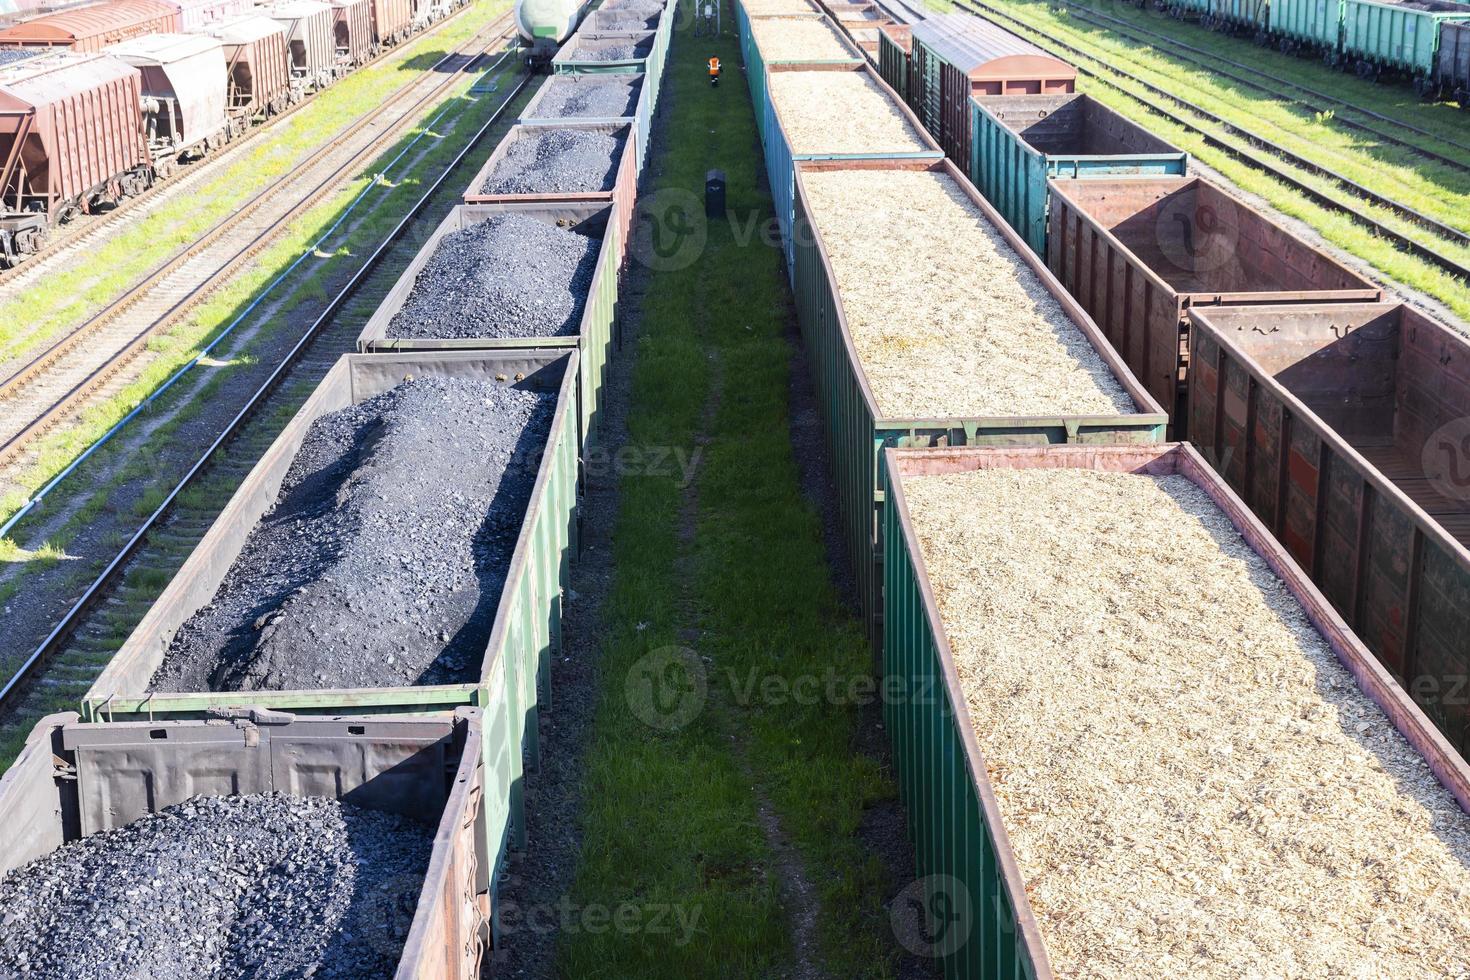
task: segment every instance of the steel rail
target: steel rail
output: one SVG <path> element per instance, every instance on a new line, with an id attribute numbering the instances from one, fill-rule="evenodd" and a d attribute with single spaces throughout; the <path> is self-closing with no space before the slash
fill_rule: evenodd
<path id="1" fill-rule="evenodd" d="M 1072 16 L 1087 23 L 1136 38 L 1150 38 L 1168 43 L 1169 48 L 1161 53 L 1201 67 L 1254 90 L 1281 98 L 1284 89 L 1294 89 L 1320 101 L 1314 103 L 1297 97 L 1288 97 L 1289 102 L 1316 112 L 1324 111 L 1324 103 L 1370 117 L 1439 143 L 1470 152 L 1470 146 L 1354 104 L 1235 61 L 1213 52 L 1186 44 L 1173 37 L 1103 13 L 1088 5 L 1072 0 L 1068 8 Z M 1333 121 L 1353 130 L 1370 134 L 1411 151 L 1421 157 L 1433 160 L 1470 174 L 1470 162 L 1426 149 L 1367 123 L 1335 116 Z M 1208 63 L 1205 58 L 1271 81 L 1269 85 Z M 1200 57 L 1177 54 L 1181 50 Z"/>
<path id="2" fill-rule="evenodd" d="M 33 269 L 36 263 L 47 259 L 93 234 L 104 230 L 137 208 L 179 185 L 179 180 L 165 178 L 154 182 L 141 193 L 125 199 L 106 213 L 87 216 L 92 219 L 76 226 L 71 232 L 48 241 L 40 251 L 19 256 L 16 265 L 7 267 L 0 263 L 0 284 L 9 269 Z M 251 127 L 216 151 L 182 165 L 181 180 L 195 176 L 202 165 L 209 165 L 231 158 L 238 148 L 252 142 L 257 135 L 275 131 L 277 125 L 316 102 L 317 90 L 259 124 Z M 471 7 L 467 5 L 452 11 L 442 19 L 411 35 L 397 45 L 381 48 L 378 54 L 352 70 L 351 74 L 355 74 L 389 57 L 400 49 L 421 39 L 434 36 L 447 27 Z"/>
<path id="3" fill-rule="evenodd" d="M 390 248 L 402 238 L 406 230 L 459 167 L 464 159 L 494 126 L 533 76 L 521 71 L 519 80 L 491 115 L 469 139 L 441 174 L 432 182 L 298 340 L 249 399 L 105 567 L 0 690 L 0 711 L 21 691 L 35 669 L 56 653 L 80 624 L 85 614 L 99 601 L 148 536 L 172 508 L 179 495 L 205 470 L 216 454 L 261 407 L 334 316 L 364 282 Z"/>
<path id="4" fill-rule="evenodd" d="M 1267 159 L 1249 152 L 1208 131 L 1198 123 L 1185 118 L 1082 65 L 1076 65 L 1078 71 L 1115 89 L 1162 117 L 1201 136 L 1206 143 L 1257 169 L 1265 172 L 1303 194 L 1318 204 L 1371 229 L 1379 236 L 1392 241 L 1408 252 L 1459 277 L 1470 280 L 1470 267 L 1395 229 L 1311 185 Z M 1192 103 L 1126 71 L 1109 65 L 1099 56 L 1050 37 L 1023 21 L 980 0 L 956 0 L 955 7 L 1009 24 L 1032 36 L 1031 43 L 1053 54 L 1062 51 L 1102 66 L 1105 71 L 1129 80 L 1196 115 L 1235 133 L 1247 141 L 1290 160 L 1296 155 L 1269 140 L 1241 128 Z M 1412 221 L 1414 215 L 1433 225 L 1440 225 L 1435 220 L 1388 198 L 1379 195 L 1308 161 L 1298 165 L 1339 183 L 1359 189 L 1365 197 Z M 1454 235 L 1470 241 L 1470 235 L 1441 225 Z"/>
<path id="5" fill-rule="evenodd" d="M 1223 65 L 1228 65 L 1243 72 L 1256 72 L 1265 78 L 1270 78 L 1274 82 L 1287 88 L 1294 88 L 1301 93 L 1306 93 L 1312 97 L 1350 109 L 1359 115 L 1385 122 L 1426 138 L 1444 144 L 1448 147 L 1453 147 L 1470 153 L 1470 143 L 1460 143 L 1460 141 L 1431 132 L 1427 129 L 1422 129 L 1410 122 L 1384 115 L 1371 109 L 1366 109 L 1362 106 L 1358 106 L 1350 101 L 1318 91 L 1308 85 L 1303 85 L 1299 82 L 1290 82 L 1278 76 L 1260 72 L 1251 65 L 1244 65 L 1238 62 L 1234 62 L 1221 54 L 1217 54 L 1204 48 L 1191 46 L 1159 32 L 1123 21 L 1084 4 L 1072 4 L 1071 10 L 1085 10 L 1091 15 L 1118 24 L 1126 25 L 1130 31 L 1136 31 L 1149 37 L 1156 37 L 1169 42 L 1170 46 L 1180 48 L 1215 59 Z M 1421 149 L 1405 142 L 1415 151 L 1434 160 L 1439 160 L 1452 166 L 1464 167 L 1470 169 L 1463 161 Z M 1223 74 L 1254 88 L 1262 88 L 1258 84 L 1231 72 L 1219 72 Z M 1349 123 L 1347 125 L 1358 126 L 1364 125 L 1364 123 Z M 1375 129 L 1369 129 L 1369 132 L 1380 132 Z M 1298 100 L 1298 104 L 1309 104 L 1302 101 Z"/>
<path id="6" fill-rule="evenodd" d="M 150 339 L 204 299 L 275 239 L 290 223 L 329 194 L 345 174 L 376 153 L 413 123 L 416 111 L 435 100 L 459 81 L 455 73 L 446 72 L 441 82 L 408 105 L 402 118 L 324 177 L 293 206 L 239 248 L 198 287 L 163 310 L 103 364 L 86 375 L 35 418 L 0 445 L 0 465 L 14 458 L 28 443 L 74 411 L 89 395 L 145 350 Z M 50 345 L 0 383 L 0 399 L 11 397 L 118 317 L 144 301 L 153 288 L 205 250 L 226 238 L 278 195 L 279 186 L 306 172 L 378 120 L 378 113 L 407 99 L 413 91 L 411 84 L 398 91 L 389 102 L 343 128 L 287 173 L 223 218 L 192 243 L 183 248 L 98 313 Z M 488 33 L 504 38 L 509 17 L 498 18 L 425 72 L 433 72 L 472 51 Z"/>

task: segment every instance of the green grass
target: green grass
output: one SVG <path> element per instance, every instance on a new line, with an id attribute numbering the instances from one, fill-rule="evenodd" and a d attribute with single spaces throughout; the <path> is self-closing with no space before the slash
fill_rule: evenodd
<path id="1" fill-rule="evenodd" d="M 625 473 L 613 535 L 614 574 L 604 612 L 600 697 L 586 754 L 582 856 L 570 902 L 573 909 L 673 908 L 698 924 L 693 934 L 657 934 L 638 928 L 563 932 L 559 948 L 559 972 L 574 977 L 719 978 L 787 975 L 793 954 L 791 929 L 778 884 L 781 873 L 756 812 L 768 800 L 815 887 L 818 953 L 826 976 L 891 976 L 894 946 L 881 905 L 884 872 L 855 833 L 866 805 L 895 793 L 883 772 L 853 748 L 861 708 L 842 699 L 792 697 L 805 680 L 868 675 L 871 659 L 857 621 L 839 603 L 828 576 L 819 516 L 801 497 L 788 427 L 789 352 L 782 336 L 791 313 L 777 251 L 716 221 L 697 263 L 653 274 L 643 307 L 643 332 L 632 382 L 628 445 L 642 458 L 662 450 L 703 453 L 691 499 L 679 471 Z M 708 167 L 725 169 L 732 218 L 770 217 L 770 199 L 755 181 L 761 165 L 749 98 L 737 72 L 712 91 L 701 69 L 710 54 L 737 65 L 738 47 L 730 35 L 715 41 L 678 34 L 665 80 L 673 99 L 664 144 L 653 147 L 654 197 L 686 190 L 696 202 Z M 693 700 L 666 702 L 700 709 L 673 731 L 639 694 L 646 682 Z M 664 688 L 649 667 L 680 667 L 693 686 Z M 692 517 L 692 541 L 679 533 Z M 696 675 L 708 682 L 701 699 Z"/>
<path id="2" fill-rule="evenodd" d="M 506 9 L 508 0 L 483 0 L 434 36 L 410 42 L 381 62 L 351 75 L 314 97 L 310 104 L 239 149 L 229 165 L 210 181 L 149 215 L 130 219 L 125 229 L 88 252 L 87 260 L 56 271 L 34 286 L 0 304 L 0 361 L 16 358 L 35 351 L 109 302 L 171 252 L 193 241 L 231 211 L 281 177 L 322 144 L 322 139 L 372 110 L 405 84 L 405 65 L 442 56 Z"/>
<path id="3" fill-rule="evenodd" d="M 1242 189 L 1258 195 L 1284 214 L 1302 220 L 1329 242 L 1369 264 L 1384 277 L 1439 300 L 1458 316 L 1470 321 L 1470 293 L 1464 281 L 1427 262 L 1406 253 L 1348 216 L 1313 203 L 1301 192 L 1205 143 L 1202 137 L 1145 108 L 1139 100 L 1109 83 L 1082 77 L 1077 87 L 1185 150 Z M 1129 71 L 1167 90 L 1185 92 L 1194 100 L 1204 79 L 1183 80 L 1185 69 L 1152 49 L 1144 49 L 1029 0 L 986 0 L 1042 33 L 1108 59 L 1127 51 Z M 1285 112 L 1276 103 L 1257 94 L 1241 91 L 1221 93 L 1214 107 L 1227 120 L 1258 131 L 1262 117 Z M 1432 235 L 1365 203 L 1357 202 L 1353 208 L 1463 260 L 1470 257 L 1470 250 L 1434 239 Z M 1382 166 L 1374 159 L 1375 148 L 1366 144 L 1345 152 L 1365 168 L 1365 183 L 1376 190 L 1398 193 L 1398 188 L 1385 187 Z M 1341 92 L 1345 81 L 1323 67 L 1314 69 L 1324 77 L 1315 79 L 1315 87 Z M 1353 199 L 1326 179 L 1303 176 L 1304 181 L 1344 199 Z M 1434 194 L 1426 190 L 1423 195 L 1405 195 L 1406 203 L 1429 204 Z M 1302 133 L 1329 126 L 1331 121 L 1299 123 Z M 1352 142 L 1343 133 L 1333 131 L 1330 139 L 1341 146 Z M 943 0 L 930 0 L 930 5 L 943 10 L 950 5 Z M 1336 172 L 1344 171 L 1340 158 L 1329 163 Z M 1444 195 L 1464 193 L 1460 190 L 1446 185 Z M 1264 58 L 1243 40 L 1238 46 Z M 1298 150 L 1311 144 L 1312 136 L 1294 146 Z"/>

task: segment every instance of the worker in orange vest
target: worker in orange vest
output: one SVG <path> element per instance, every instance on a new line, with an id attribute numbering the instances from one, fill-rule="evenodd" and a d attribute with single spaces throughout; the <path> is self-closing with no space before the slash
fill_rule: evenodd
<path id="1" fill-rule="evenodd" d="M 717 86 L 721 71 L 721 64 L 718 57 L 711 57 L 708 61 L 708 66 L 710 81 L 712 86 Z"/>

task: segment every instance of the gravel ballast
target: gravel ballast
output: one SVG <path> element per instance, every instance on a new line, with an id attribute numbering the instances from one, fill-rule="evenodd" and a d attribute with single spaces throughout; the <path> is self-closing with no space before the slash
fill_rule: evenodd
<path id="1" fill-rule="evenodd" d="M 1026 888 L 1057 976 L 1174 980 L 1181 977 L 1460 977 L 1470 972 L 1470 819 L 1338 661 L 1296 600 L 1205 493 L 1187 479 L 1063 469 L 986 471 L 904 478 L 903 488 L 974 728 Z"/>
<path id="2" fill-rule="evenodd" d="M 403 307 L 393 317 L 386 331 L 393 338 L 460 339 L 573 336 L 578 332 L 602 241 L 519 213 L 504 213 L 445 236 L 419 273 Z"/>
<path id="3" fill-rule="evenodd" d="M 72 842 L 0 878 L 0 976 L 46 978 L 302 978 L 353 980 L 393 976 L 432 849 L 433 829 L 402 816 L 360 808 L 331 799 L 269 795 L 194 798 L 121 827 Z"/>
<path id="4" fill-rule="evenodd" d="M 251 533 L 213 598 L 179 628 L 149 689 L 170 692 L 394 687 L 475 682 L 554 412 L 555 396 L 468 379 L 422 378 L 315 420 L 293 462 L 275 504 Z"/>
<path id="5" fill-rule="evenodd" d="M 793 153 L 866 153 L 871 154 L 920 152 L 929 148 L 894 103 L 864 71 L 782 71 L 771 73 L 767 83 Z"/>
<path id="6" fill-rule="evenodd" d="M 766 62 L 781 61 L 808 62 L 834 60 L 856 60 L 852 51 L 843 44 L 835 28 L 820 18 L 806 18 L 764 17 L 751 20 L 751 31 L 757 47 Z"/>
<path id="7" fill-rule="evenodd" d="M 615 133 L 578 129 L 524 130 L 509 144 L 504 155 L 483 182 L 480 191 L 485 194 L 597 193 L 613 190 L 618 163 L 627 137 L 626 128 Z"/>
<path id="8" fill-rule="evenodd" d="M 929 418 L 1131 414 L 1137 410 L 1111 370 L 1041 282 L 954 181 L 945 175 L 912 171 L 845 170 L 802 173 L 814 221 L 829 255 L 856 349 L 881 414 L 893 418 Z"/>
<path id="9" fill-rule="evenodd" d="M 535 108 L 537 118 L 612 118 L 631 117 L 636 109 L 640 83 L 633 74 L 594 74 L 590 75 L 555 75 L 545 83 Z"/>
<path id="10" fill-rule="evenodd" d="M 566 57 L 568 61 L 598 62 L 629 61 L 646 57 L 653 43 L 649 40 L 602 38 L 582 38 Z"/>

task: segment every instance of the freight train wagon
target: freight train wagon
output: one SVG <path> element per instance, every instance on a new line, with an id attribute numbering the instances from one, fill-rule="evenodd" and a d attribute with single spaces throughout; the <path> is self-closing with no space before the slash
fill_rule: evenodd
<path id="1" fill-rule="evenodd" d="M 516 31 L 529 59 L 536 63 L 548 62 L 565 40 L 572 35 L 592 5 L 591 0 L 516 0 Z"/>
<path id="2" fill-rule="evenodd" d="M 370 0 L 330 0 L 333 14 L 333 35 L 337 66 L 345 73 L 362 65 L 373 57 L 377 47 L 374 39 L 372 5 Z"/>
<path id="3" fill-rule="evenodd" d="M 1342 67 L 1354 70 L 1359 77 L 1377 80 L 1384 73 L 1395 73 L 1410 78 L 1420 95 L 1435 95 L 1441 86 L 1437 78 L 1443 67 L 1440 61 L 1442 33 L 1445 24 L 1470 21 L 1470 4 L 1439 0 L 1406 0 L 1399 2 L 1384 0 L 1343 0 L 1341 42 Z M 1456 72 L 1452 82 L 1459 88 L 1466 88 L 1467 76 Z"/>
<path id="4" fill-rule="evenodd" d="M 1078 976 L 1114 970 L 1121 949 L 1135 962 L 1164 963 L 1184 949 L 1190 962 L 1160 972 L 1195 977 L 1330 975 L 1369 963 L 1386 975 L 1457 975 L 1464 966 L 1465 925 L 1440 869 L 1466 894 L 1463 842 L 1470 836 L 1470 770 L 1229 487 L 1189 444 L 1132 447 L 1013 447 L 886 451 L 883 680 L 885 723 L 927 903 L 966 923 L 929 939 L 949 978 Z M 1394 914 L 1366 934 L 1385 873 L 1395 882 Z M 1294 936 L 1322 937 L 1320 958 L 1304 962 Z M 1209 894 L 1207 914 L 1174 915 Z"/>
<path id="5" fill-rule="evenodd" d="M 378 884 L 380 894 L 361 890 L 354 902 L 377 903 L 379 942 L 388 942 L 396 979 L 474 980 L 478 978 L 493 914 L 483 854 L 487 827 L 487 770 L 479 750 L 490 721 L 476 708 L 410 719 L 365 715 L 309 718 L 276 712 L 245 710 L 232 719 L 197 721 L 148 720 L 127 724 L 83 724 L 73 712 L 43 717 L 0 782 L 0 823 L 7 829 L 0 850 L 0 877 L 85 840 L 98 849 L 106 838 L 157 812 L 203 797 L 269 794 L 337 799 L 360 808 L 408 816 L 432 833 L 432 847 L 422 877 L 406 872 Z M 151 881 L 110 880 L 119 888 L 162 888 L 177 896 L 178 883 L 163 880 L 198 857 L 174 853 L 174 860 L 152 857 Z M 237 942 L 266 945 L 268 933 L 239 920 L 230 931 Z M 80 853 L 71 872 L 110 876 L 93 855 Z M 98 943 L 107 933 L 109 915 L 91 918 Z M 288 863 L 269 869 L 271 876 L 288 875 Z M 160 963 L 174 961 L 168 950 L 155 950 Z M 332 905 L 330 895 L 317 898 L 323 911 Z M 155 907 L 160 922 L 171 910 Z M 87 922 L 68 924 L 86 931 Z"/>
<path id="6" fill-rule="evenodd" d="M 1183 175 L 1187 170 L 1188 155 L 1087 95 L 975 97 L 971 99 L 972 137 L 967 173 L 973 183 L 1037 254 L 1045 257 L 1050 179 L 1085 179 L 1149 175 Z"/>
<path id="7" fill-rule="evenodd" d="M 656 112 L 673 31 L 677 18 L 677 0 L 671 0 L 665 6 L 654 27 L 648 30 L 610 31 L 596 30 L 586 21 L 566 42 L 550 61 L 551 72 L 559 74 L 643 73 L 649 88 L 650 112 Z"/>
<path id="8" fill-rule="evenodd" d="M 24 47 L 67 48 L 77 52 L 97 52 L 108 45 L 149 34 L 178 32 L 183 25 L 179 6 L 159 0 L 110 0 L 106 3 L 64 10 L 30 19 L 0 30 L 0 47 Z"/>
<path id="9" fill-rule="evenodd" d="M 471 706 L 481 709 L 486 720 L 474 754 L 483 758 L 486 874 L 495 881 L 511 843 L 524 844 L 523 766 L 539 759 L 537 716 L 548 695 L 550 662 L 561 642 L 561 596 L 576 551 L 577 421 L 577 358 L 574 351 L 444 351 L 342 356 L 241 483 L 218 517 L 83 699 L 83 717 L 89 721 L 118 722 L 208 718 L 260 709 L 310 715 L 359 714 L 420 715 Z M 154 681 L 182 627 L 241 590 L 279 586 L 252 574 L 248 560 L 255 533 L 270 536 L 272 508 L 302 502 L 316 514 L 348 506 L 309 479 L 282 497 L 282 488 L 316 421 L 413 381 L 433 383 L 438 379 L 472 380 L 539 394 L 553 408 L 541 431 L 527 430 L 502 472 L 530 487 L 511 504 L 491 503 L 484 518 L 495 531 L 494 557 L 458 588 L 484 587 L 485 593 L 469 621 L 414 640 L 414 651 L 432 650 L 434 668 L 452 655 L 454 683 L 425 683 L 393 666 L 410 648 L 388 640 L 343 670 L 371 670 L 375 685 L 335 686 L 314 674 L 315 683 L 293 688 L 286 682 L 223 683 L 233 661 L 223 658 L 200 670 L 206 690 L 185 683 L 154 691 Z M 294 567 L 295 596 L 330 585 L 332 566 L 322 561 L 336 546 L 302 540 L 314 552 Z M 383 571 L 377 591 L 412 600 L 419 570 L 395 561 Z M 361 541 L 372 552 L 417 547 L 401 531 Z M 279 617 L 251 626 L 251 612 L 231 626 L 267 645 Z M 441 501 L 452 492 L 500 495 L 500 489 L 461 483 L 426 492 Z M 363 610 L 339 607 L 344 631 L 366 622 Z"/>
<path id="10" fill-rule="evenodd" d="M 913 26 L 913 82 L 908 91 L 910 106 L 947 155 L 962 170 L 970 166 L 972 130 L 971 98 L 977 96 L 1068 94 L 1075 90 L 1076 69 L 994 24 L 964 13 L 929 18 Z"/>
<path id="11" fill-rule="evenodd" d="M 1186 434 L 1189 310 L 1203 306 L 1303 302 L 1371 302 L 1381 299 L 1380 287 L 1209 182 L 1197 177 L 1161 177 L 1108 180 L 1051 180 L 1047 260 L 1053 272 L 1095 320 L 1158 402 L 1171 411 L 1176 438 Z"/>
<path id="12" fill-rule="evenodd" d="M 518 121 L 523 124 L 598 123 L 626 123 L 633 126 L 635 133 L 637 173 L 641 175 L 651 142 L 651 88 L 644 73 L 619 73 L 606 75 L 555 75 L 547 79 L 523 109 Z"/>
<path id="13" fill-rule="evenodd" d="M 344 71 L 338 62 L 335 35 L 335 14 L 332 6 L 319 0 L 289 0 L 284 3 L 259 8 L 264 15 L 282 24 L 286 32 L 293 90 L 299 97 L 324 89 Z"/>
<path id="14" fill-rule="evenodd" d="M 915 84 L 912 78 L 913 63 L 912 56 L 912 25 L 894 23 L 880 28 L 878 52 L 878 69 L 885 82 L 896 92 L 901 100 L 912 108 L 910 90 Z"/>
<path id="15" fill-rule="evenodd" d="M 90 211 L 146 189 L 154 178 L 141 118 L 141 76 L 135 68 L 110 55 L 61 53 L 34 58 L 0 69 L 0 211 L 0 261 L 12 266 L 23 254 L 39 250 L 50 227 L 74 215 Z"/>
<path id="16" fill-rule="evenodd" d="M 152 34 L 111 46 L 105 51 L 138 69 L 142 79 L 143 125 L 157 179 L 169 177 L 179 162 L 202 156 L 236 137 L 235 118 L 228 113 L 228 76 L 222 45 L 217 38 L 202 34 Z"/>
<path id="17" fill-rule="evenodd" d="M 1173 0 L 1168 7 L 1176 16 L 1197 15 L 1204 25 L 1252 34 L 1259 43 L 1271 43 L 1284 53 L 1307 52 L 1320 54 L 1325 62 L 1370 80 L 1393 74 L 1410 80 L 1419 94 L 1455 99 L 1465 106 L 1470 92 L 1470 5 L 1452 0 L 1218 0 Z"/>
<path id="18" fill-rule="evenodd" d="M 228 103 L 231 114 L 239 119 L 252 122 L 263 121 L 267 116 L 284 112 L 293 100 L 285 28 L 282 24 L 267 17 L 252 14 L 208 25 L 202 31 L 221 40 L 228 73 Z"/>
<path id="19" fill-rule="evenodd" d="M 579 354 L 579 385 L 577 430 L 583 447 L 596 443 L 607 370 L 617 339 L 619 277 L 627 247 L 622 233 L 626 224 L 619 212 L 617 194 L 610 202 L 560 203 L 553 201 L 459 205 L 451 210 L 418 252 L 358 336 L 358 349 L 365 352 L 472 350 L 498 351 L 524 349 L 559 352 L 575 349 Z M 456 336 L 441 336 L 418 323 L 397 316 L 416 294 L 432 293 L 441 288 L 435 277 L 445 275 L 442 266 L 434 273 L 435 256 L 467 265 L 482 260 L 510 266 L 510 256 L 482 255 L 444 245 L 446 239 L 507 214 L 531 219 L 559 232 L 578 236 L 591 254 L 591 272 L 577 287 L 556 285 L 559 294 L 570 293 L 575 301 L 571 327 L 553 335 L 503 335 L 504 325 L 468 318 L 457 324 Z"/>
<path id="20" fill-rule="evenodd" d="M 1440 27 L 1440 46 L 1434 79 L 1439 96 L 1457 102 L 1462 109 L 1470 110 L 1470 20 L 1444 21 Z"/>
<path id="21" fill-rule="evenodd" d="M 1148 443 L 1162 441 L 1168 417 L 1121 360 L 1089 317 L 949 160 L 809 160 L 795 164 L 794 256 L 792 286 L 798 321 L 830 452 L 838 511 L 870 637 L 877 641 L 882 608 L 881 453 L 889 446 Z"/>
<path id="22" fill-rule="evenodd" d="M 1192 310 L 1189 437 L 1273 533 L 1385 667 L 1463 755 L 1470 751 L 1470 492 L 1470 340 L 1403 303 L 1216 308 Z"/>
<path id="23" fill-rule="evenodd" d="M 778 67 L 800 66 L 853 68 L 865 64 L 863 52 L 843 35 L 831 20 L 819 14 L 791 14 L 769 15 L 748 13 L 743 3 L 737 7 L 737 22 L 747 83 L 756 112 L 756 123 L 763 145 L 769 144 L 765 115 L 761 110 L 768 100 L 766 89 L 768 72 Z"/>

